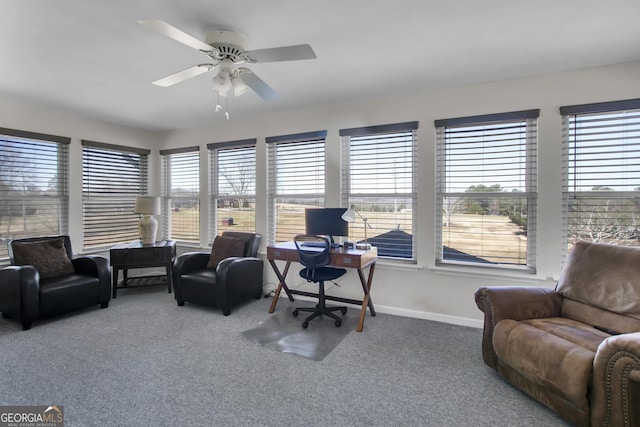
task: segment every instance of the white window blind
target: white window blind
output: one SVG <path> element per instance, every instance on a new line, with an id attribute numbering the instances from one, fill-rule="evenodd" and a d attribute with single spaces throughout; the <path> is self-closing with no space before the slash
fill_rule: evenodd
<path id="1" fill-rule="evenodd" d="M 149 150 L 121 146 L 83 140 L 83 225 L 84 237 L 83 244 L 85 249 L 105 247 L 115 244 L 139 239 L 138 223 L 140 218 L 134 212 L 136 197 L 147 193 L 148 161 Z"/>
<path id="2" fill-rule="evenodd" d="M 268 137 L 266 141 L 268 145 L 268 243 L 274 243 L 293 240 L 294 235 L 305 232 L 305 208 L 320 207 L 324 206 L 325 181 L 325 146 L 326 130 L 308 133 L 273 137 Z"/>
<path id="3" fill-rule="evenodd" d="M 640 235 L 640 99 L 561 107 L 560 111 L 563 117 L 563 223 L 565 240 L 563 246 L 567 250 L 571 250 L 575 241 L 582 240 L 632 246 L 637 246 Z"/>
<path id="4" fill-rule="evenodd" d="M 162 170 L 162 234 L 164 239 L 171 239 L 184 243 L 200 244 L 199 207 L 200 180 L 199 171 L 199 146 L 168 150 L 160 150 Z"/>
<path id="5" fill-rule="evenodd" d="M 69 138 L 10 129 L 0 128 L 0 263 L 6 264 L 8 260 L 7 242 L 12 239 L 48 235 L 68 234 L 68 166 L 69 156 L 68 152 Z"/>
<path id="6" fill-rule="evenodd" d="M 210 179 L 211 185 L 209 217 L 209 243 L 211 244 L 215 236 L 225 231 L 234 231 L 255 232 L 256 165 L 256 139 L 242 140 L 208 144 L 210 165 Z"/>
<path id="7" fill-rule="evenodd" d="M 437 185 L 436 264 L 452 264 L 456 263 L 524 269 L 535 273 L 535 256 L 537 200 L 537 120 L 539 109 L 435 121 L 437 136 Z"/>
<path id="8" fill-rule="evenodd" d="M 416 164 L 418 122 L 403 123 L 339 130 L 343 147 L 343 186 L 342 193 L 344 207 L 354 205 L 356 210 L 367 220 L 365 230 L 365 222 L 359 218 L 349 225 L 349 239 L 364 243 L 366 237 L 368 242 L 377 248 L 378 256 L 415 262 L 416 256 L 417 226 L 416 222 L 417 214 Z"/>

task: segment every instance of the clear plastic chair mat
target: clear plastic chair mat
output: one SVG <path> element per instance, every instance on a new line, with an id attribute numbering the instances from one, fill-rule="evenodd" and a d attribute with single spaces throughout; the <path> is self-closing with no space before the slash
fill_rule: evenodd
<path id="1" fill-rule="evenodd" d="M 267 319 L 254 328 L 241 332 L 244 337 L 262 346 L 275 349 L 282 352 L 295 354 L 310 359 L 319 361 L 325 358 L 344 338 L 348 334 L 355 330 L 357 322 L 351 307 L 346 314 L 340 327 L 336 327 L 333 319 L 325 316 L 318 317 L 310 321 L 307 329 L 302 328 L 301 323 L 310 313 L 301 312 L 296 318 L 291 313 L 296 306 L 301 307 L 305 305 L 297 301 L 285 309 L 283 304 L 277 308 L 275 313 L 269 315 Z"/>

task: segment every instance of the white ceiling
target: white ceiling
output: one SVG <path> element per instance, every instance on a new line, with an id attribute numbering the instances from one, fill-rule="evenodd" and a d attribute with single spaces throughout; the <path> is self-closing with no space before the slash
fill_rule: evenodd
<path id="1" fill-rule="evenodd" d="M 259 114 L 399 94 L 640 60 L 640 0 L 327 0 L 232 0 L 0 0 L 0 97 L 139 128 L 159 131 L 198 126 L 225 120 L 223 114 L 213 112 L 218 96 L 211 89 L 211 72 L 165 89 L 150 82 L 207 60 L 203 54 L 136 23 L 141 18 L 158 18 L 202 40 L 210 29 L 228 29 L 245 33 L 251 40 L 249 50 L 306 43 L 310 44 L 318 55 L 316 60 L 254 64 L 249 67 L 278 92 L 280 98 L 266 103 L 252 92 L 230 100 L 231 120 Z"/>

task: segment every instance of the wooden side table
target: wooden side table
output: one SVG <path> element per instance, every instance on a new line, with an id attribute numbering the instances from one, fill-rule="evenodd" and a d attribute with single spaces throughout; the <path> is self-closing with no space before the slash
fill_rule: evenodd
<path id="1" fill-rule="evenodd" d="M 158 241 L 149 245 L 143 245 L 140 241 L 118 244 L 110 249 L 110 263 L 112 267 L 112 296 L 115 300 L 117 294 L 119 271 L 123 269 L 123 277 L 122 288 L 135 286 L 128 285 L 128 281 L 132 281 L 138 278 L 128 278 L 127 270 L 134 268 L 160 267 L 164 266 L 166 270 L 166 279 L 169 293 L 171 293 L 172 281 L 172 264 L 176 254 L 176 243 L 174 240 Z"/>

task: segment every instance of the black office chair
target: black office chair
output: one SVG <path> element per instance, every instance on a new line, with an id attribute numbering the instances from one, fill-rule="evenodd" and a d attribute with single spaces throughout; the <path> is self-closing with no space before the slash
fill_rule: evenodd
<path id="1" fill-rule="evenodd" d="M 325 298 L 324 282 L 334 280 L 342 276 L 346 273 L 346 269 L 326 266 L 330 263 L 330 256 L 331 244 L 329 239 L 323 236 L 311 235 L 297 235 L 294 240 L 299 256 L 299 262 L 306 267 L 299 272 L 300 276 L 310 282 L 318 283 L 319 289 L 318 293 L 319 297 L 318 303 L 314 308 L 308 307 L 297 307 L 292 311 L 293 316 L 297 316 L 300 311 L 313 313 L 303 321 L 302 326 L 305 330 L 308 326 L 309 321 L 321 315 L 327 315 L 335 320 L 335 326 L 338 327 L 342 325 L 342 318 L 332 312 L 337 311 L 341 311 L 343 315 L 347 313 L 347 307 L 343 306 L 333 307 L 326 307 Z M 304 246 L 305 242 L 313 242 L 314 246 Z M 318 243 L 322 243 L 322 247 L 317 247 Z"/>

